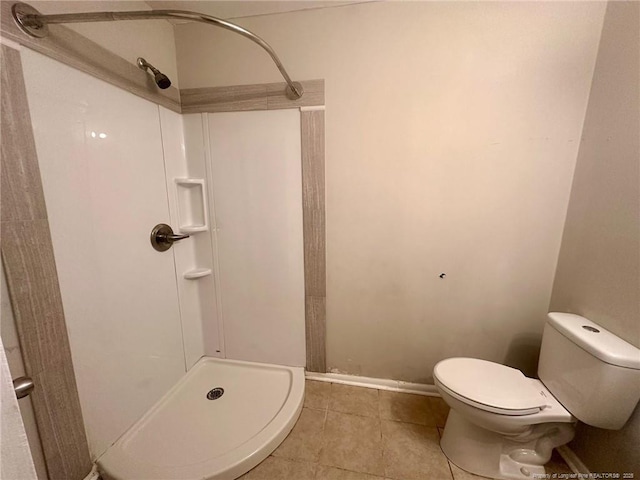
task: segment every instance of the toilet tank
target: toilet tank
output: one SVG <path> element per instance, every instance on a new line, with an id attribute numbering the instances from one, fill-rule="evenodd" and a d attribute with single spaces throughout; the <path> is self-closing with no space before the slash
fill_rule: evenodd
<path id="1" fill-rule="evenodd" d="M 640 398 L 640 350 L 593 322 L 581 316 L 567 313 L 549 313 L 544 330 L 538 369 L 539 378 L 567 410 L 584 423 L 597 427 L 609 429 L 619 429 L 623 427 L 635 408 Z"/>

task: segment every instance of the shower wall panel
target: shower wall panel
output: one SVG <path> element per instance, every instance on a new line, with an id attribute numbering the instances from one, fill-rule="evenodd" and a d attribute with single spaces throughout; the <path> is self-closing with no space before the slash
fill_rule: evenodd
<path id="1" fill-rule="evenodd" d="M 203 114 L 210 167 L 212 189 L 211 210 L 214 218 L 221 315 L 223 320 L 225 354 L 227 358 L 295 366 L 305 366 L 305 323 L 300 130 L 300 112 L 296 109 L 284 110 Z"/>
<path id="2" fill-rule="evenodd" d="M 159 253 L 151 248 L 148 235 L 155 224 L 170 222 L 158 106 L 27 49 L 22 49 L 22 56 L 25 79 L 68 331 L 84 420 L 92 456 L 96 458 L 176 382 L 185 373 L 185 365 L 173 252 Z"/>
<path id="3" fill-rule="evenodd" d="M 209 220 L 206 230 L 189 232 L 191 238 L 175 243 L 172 249 L 175 256 L 177 285 L 179 294 L 186 365 L 187 370 L 204 355 L 218 357 L 222 357 L 224 353 L 217 311 L 217 291 L 213 274 L 212 237 Z M 184 223 L 179 211 L 188 208 L 206 210 L 202 203 L 206 201 L 207 169 L 205 160 L 203 128 L 201 115 L 180 115 L 160 106 L 160 114 L 165 161 L 166 177 L 171 223 L 176 231 Z M 205 182 L 199 196 L 180 198 L 179 190 L 183 188 L 175 179 L 187 179 Z M 212 272 L 195 278 L 189 278 L 189 274 L 195 272 Z"/>

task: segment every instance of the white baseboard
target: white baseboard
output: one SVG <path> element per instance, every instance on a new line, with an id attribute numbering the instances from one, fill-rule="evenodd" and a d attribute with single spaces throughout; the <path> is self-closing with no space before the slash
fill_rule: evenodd
<path id="1" fill-rule="evenodd" d="M 306 378 L 310 380 L 320 381 L 348 385 L 405 393 L 417 394 L 427 396 L 440 396 L 434 384 L 432 385 L 415 383 L 392 380 L 333 373 L 320 373 L 306 372 Z"/>
<path id="2" fill-rule="evenodd" d="M 557 448 L 557 450 L 560 455 L 565 461 L 574 474 L 579 474 L 588 476 L 592 473 L 589 470 L 575 453 L 566 445 Z"/>

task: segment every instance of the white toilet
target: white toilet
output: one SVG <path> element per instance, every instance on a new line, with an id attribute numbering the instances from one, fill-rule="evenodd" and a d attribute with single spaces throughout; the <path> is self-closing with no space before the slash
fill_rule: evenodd
<path id="1" fill-rule="evenodd" d="M 573 438 L 575 423 L 579 420 L 592 426 L 609 429 L 621 429 L 640 400 L 640 350 L 582 316 L 564 313 L 550 313 L 544 329 L 538 369 L 540 380 L 525 377 L 519 370 L 484 360 L 469 358 L 452 358 L 441 361 L 434 368 L 435 383 L 442 397 L 451 408 L 441 443 L 442 450 L 453 463 L 468 472 L 488 477 L 504 479 L 527 479 L 545 474 L 544 465 L 549 461 L 553 448 L 566 444 Z"/>

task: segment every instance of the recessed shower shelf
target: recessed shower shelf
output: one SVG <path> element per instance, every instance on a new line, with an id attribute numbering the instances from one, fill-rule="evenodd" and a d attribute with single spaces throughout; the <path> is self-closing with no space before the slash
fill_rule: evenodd
<path id="1" fill-rule="evenodd" d="M 212 274 L 212 270 L 207 268 L 198 268 L 200 269 L 195 269 L 184 273 L 183 277 L 188 280 L 193 280 L 208 276 Z"/>
<path id="2" fill-rule="evenodd" d="M 175 178 L 179 221 L 179 229 L 181 233 L 191 234 L 194 233 L 208 231 L 208 213 L 204 179 L 190 178 Z"/>

